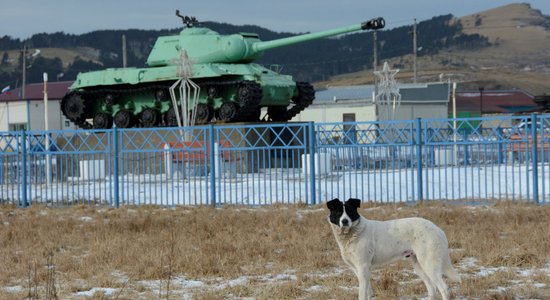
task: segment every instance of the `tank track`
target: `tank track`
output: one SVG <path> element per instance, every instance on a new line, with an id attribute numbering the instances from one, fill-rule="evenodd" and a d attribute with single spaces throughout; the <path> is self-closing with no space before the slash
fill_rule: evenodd
<path id="1" fill-rule="evenodd" d="M 70 92 L 63 97 L 61 101 L 61 109 L 63 114 L 72 122 L 79 127 L 85 129 L 95 128 L 85 119 L 90 119 L 94 118 L 93 106 L 92 99 L 99 99 L 102 95 L 111 94 L 135 94 L 144 93 L 151 94 L 158 90 L 167 90 L 171 85 L 156 84 L 137 88 L 118 89 L 107 88 Z M 236 102 L 231 102 L 235 111 L 231 116 L 225 119 L 221 119 L 222 122 L 258 122 L 260 117 L 261 109 L 260 103 L 262 98 L 262 89 L 261 85 L 253 81 L 242 81 L 237 80 L 224 82 L 214 81 L 203 81 L 198 84 L 203 89 L 207 89 L 211 87 L 224 87 L 234 85 L 237 89 Z M 272 121 L 287 121 L 291 119 L 311 104 L 315 97 L 315 93 L 313 87 L 308 82 L 297 82 L 298 95 L 292 98 L 293 105 L 290 109 L 280 106 L 273 106 L 268 109 L 268 113 Z M 166 120 L 161 123 L 161 126 L 173 126 L 176 124 L 167 124 Z M 102 121 L 106 118 L 105 113 L 102 114 Z M 96 115 L 103 113 L 97 112 Z M 219 120 L 221 116 L 217 116 Z"/>
<path id="2" fill-rule="evenodd" d="M 268 107 L 268 120 L 276 122 L 286 122 L 290 120 L 306 108 L 312 103 L 315 98 L 315 91 L 313 87 L 310 83 L 306 82 L 296 82 L 296 86 L 298 91 L 298 95 L 292 98 L 293 105 L 288 111 L 285 107 L 275 106 Z"/>
<path id="3" fill-rule="evenodd" d="M 252 122 L 257 122 L 259 119 L 261 111 L 260 103 L 262 99 L 263 94 L 261 85 L 253 81 L 242 81 L 239 85 L 237 92 L 237 99 L 240 106 L 237 116 L 235 121 Z"/>
<path id="4" fill-rule="evenodd" d="M 295 105 L 287 111 L 288 121 L 294 117 L 310 105 L 311 105 L 315 98 L 315 92 L 314 88 L 310 83 L 306 82 L 297 82 L 298 95 L 292 99 Z"/>
<path id="5" fill-rule="evenodd" d="M 151 92 L 160 89 L 167 89 L 170 87 L 166 85 L 148 85 L 150 86 L 128 89 L 109 89 L 105 88 L 93 90 L 73 92 L 70 92 L 63 97 L 61 101 L 61 109 L 63 114 L 72 122 L 79 127 L 85 129 L 90 129 L 94 126 L 85 120 L 96 116 L 90 115 L 92 113 L 92 105 L 91 100 L 83 98 L 83 96 L 88 96 L 110 94 L 133 94 Z M 81 111 L 80 115 L 77 114 Z"/>

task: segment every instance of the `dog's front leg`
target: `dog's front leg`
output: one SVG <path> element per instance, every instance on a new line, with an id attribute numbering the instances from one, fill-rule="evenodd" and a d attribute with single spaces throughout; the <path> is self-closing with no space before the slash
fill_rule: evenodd
<path id="1" fill-rule="evenodd" d="M 359 300 L 371 300 L 373 296 L 373 293 L 370 280 L 370 270 L 369 266 L 364 265 L 357 268 L 357 275 L 359 282 Z"/>

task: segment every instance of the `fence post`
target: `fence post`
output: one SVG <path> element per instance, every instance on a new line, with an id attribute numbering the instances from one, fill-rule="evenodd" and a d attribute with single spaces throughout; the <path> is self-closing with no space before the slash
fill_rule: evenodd
<path id="1" fill-rule="evenodd" d="M 535 114 L 531 114 L 531 125 L 532 155 L 532 173 L 533 195 L 535 203 L 539 204 L 538 183 L 538 160 L 537 137 L 538 139 L 537 132 L 537 119 Z M 543 133 L 541 132 L 541 138 Z"/>
<path id="2" fill-rule="evenodd" d="M 466 166 L 467 162 L 469 162 L 470 161 L 469 148 L 467 147 L 472 146 L 467 143 L 464 143 L 464 161 L 463 165 Z M 466 130 L 464 130 L 463 139 L 464 141 L 468 141 L 468 131 Z M 471 125 L 472 120 L 467 120 L 468 124 Z"/>
<path id="3" fill-rule="evenodd" d="M 163 155 L 165 166 L 165 171 L 167 179 L 173 180 L 173 174 L 174 170 L 172 156 L 172 150 L 169 143 L 168 142 L 164 144 L 163 151 L 164 149 Z"/>
<path id="4" fill-rule="evenodd" d="M 119 163 L 118 134 L 118 130 L 116 126 L 115 126 L 113 130 L 113 135 L 114 163 L 114 171 L 113 169 L 114 177 L 114 189 L 115 205 L 118 209 L 119 205 L 119 175 L 118 171 L 119 167 Z"/>
<path id="5" fill-rule="evenodd" d="M 308 139 L 310 158 L 310 164 L 309 169 L 310 179 L 309 177 L 310 183 L 310 205 L 312 206 L 316 204 L 315 183 L 315 142 L 314 131 L 315 133 L 314 126 L 314 122 L 308 122 L 307 129 L 308 127 Z"/>
<path id="6" fill-rule="evenodd" d="M 499 135 L 497 147 L 498 154 L 497 155 L 497 160 L 499 164 L 502 164 L 504 161 L 505 160 L 504 156 L 503 137 L 502 139 L 503 134 L 501 129 L 499 129 Z"/>
<path id="7" fill-rule="evenodd" d="M 422 202 L 423 200 L 423 190 L 422 167 L 422 133 L 421 118 L 417 118 L 416 121 L 416 149 L 417 171 L 417 184 L 418 200 Z"/>
<path id="8" fill-rule="evenodd" d="M 27 171 L 27 146 L 26 148 L 27 140 L 27 135 L 25 129 L 22 129 L 21 134 L 22 135 L 21 140 L 22 145 L 21 146 L 22 155 L 21 162 L 21 173 L 20 173 L 22 185 L 22 204 L 23 208 L 27 208 L 27 175 L 26 177 Z"/>
<path id="9" fill-rule="evenodd" d="M 214 208 L 216 205 L 216 189 L 215 185 L 216 173 L 215 167 L 216 161 L 215 162 L 216 157 L 215 156 L 214 149 L 213 149 L 216 142 L 215 138 L 215 134 L 214 125 L 210 124 L 208 128 L 209 139 L 210 147 L 209 155 L 210 163 L 210 194 L 211 204 Z"/>

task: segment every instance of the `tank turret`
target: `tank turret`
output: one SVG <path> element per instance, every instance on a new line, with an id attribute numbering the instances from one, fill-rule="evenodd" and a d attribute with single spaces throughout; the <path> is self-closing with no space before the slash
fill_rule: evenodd
<path id="1" fill-rule="evenodd" d="M 109 128 L 114 124 L 118 127 L 124 128 L 137 126 L 142 127 L 173 126 L 177 125 L 176 111 L 180 106 L 176 99 L 171 99 L 169 89 L 175 82 L 182 78 L 182 57 L 186 57 L 186 63 L 190 65 L 190 72 L 185 79 L 191 80 L 201 89 L 198 98 L 189 103 L 189 113 L 194 113 L 196 124 L 204 124 L 212 121 L 233 122 L 237 121 L 258 122 L 263 107 L 268 111 L 263 120 L 274 121 L 288 121 L 310 104 L 315 97 L 313 88 L 310 83 L 293 81 L 291 76 L 278 73 L 254 63 L 265 51 L 294 44 L 357 31 L 382 29 L 385 25 L 384 19 L 378 18 L 354 25 L 314 33 L 310 33 L 269 41 L 261 41 L 258 35 L 253 33 L 243 33 L 227 35 L 221 35 L 212 30 L 198 26 L 195 18 L 181 16 L 177 10 L 176 15 L 182 18 L 185 27 L 178 36 L 159 36 L 147 60 L 148 68 L 118 68 L 92 72 L 80 73 L 70 89 L 69 93 L 62 99 L 61 108 L 65 116 L 79 126 L 85 128 Z"/>
<path id="2" fill-rule="evenodd" d="M 178 59 L 182 50 L 186 51 L 189 59 L 195 63 L 246 63 L 254 61 L 262 55 L 264 51 L 308 41 L 362 30 L 377 29 L 383 28 L 385 24 L 384 19 L 378 18 L 359 24 L 315 33 L 311 33 L 300 35 L 269 41 L 261 41 L 257 34 L 244 33 L 225 36 L 220 35 L 216 32 L 206 28 L 196 28 L 198 27 L 185 28 L 178 36 L 160 37 L 156 42 L 146 63 L 151 67 L 164 66 L 172 64 Z"/>

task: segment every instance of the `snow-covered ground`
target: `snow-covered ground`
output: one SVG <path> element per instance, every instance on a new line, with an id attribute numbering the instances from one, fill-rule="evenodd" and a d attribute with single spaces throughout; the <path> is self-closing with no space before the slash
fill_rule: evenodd
<path id="1" fill-rule="evenodd" d="M 255 173 L 235 173 L 230 176 L 218 176 L 213 180 L 208 176 L 186 176 L 176 171 L 172 176 L 148 174 L 137 175 L 127 174 L 119 176 L 118 184 L 118 205 L 135 204 L 174 205 L 207 205 L 212 203 L 214 196 L 216 204 L 261 205 L 277 203 L 312 203 L 312 182 L 314 183 L 315 204 L 337 197 L 344 199 L 351 197 L 372 201 L 388 203 L 418 200 L 418 174 L 416 168 L 358 170 L 350 169 L 341 169 L 318 175 L 313 179 L 303 173 L 301 169 L 290 168 L 286 169 L 274 168 Z M 534 199 L 532 176 L 533 172 L 531 165 L 497 164 L 474 166 L 452 166 L 423 168 L 422 175 L 423 198 L 429 200 L 457 200 L 484 204 L 486 200 L 517 200 Z M 116 205 L 115 180 L 111 175 L 104 179 L 96 180 L 80 180 L 35 184 L 31 182 L 28 186 L 27 201 L 33 203 L 48 203 L 61 205 L 71 203 L 98 203 Z M 546 164 L 539 164 L 537 169 L 538 175 L 539 202 L 543 203 L 550 200 L 550 166 Z M 18 184 L 2 185 L 1 199 L 21 200 L 23 195 Z"/>

